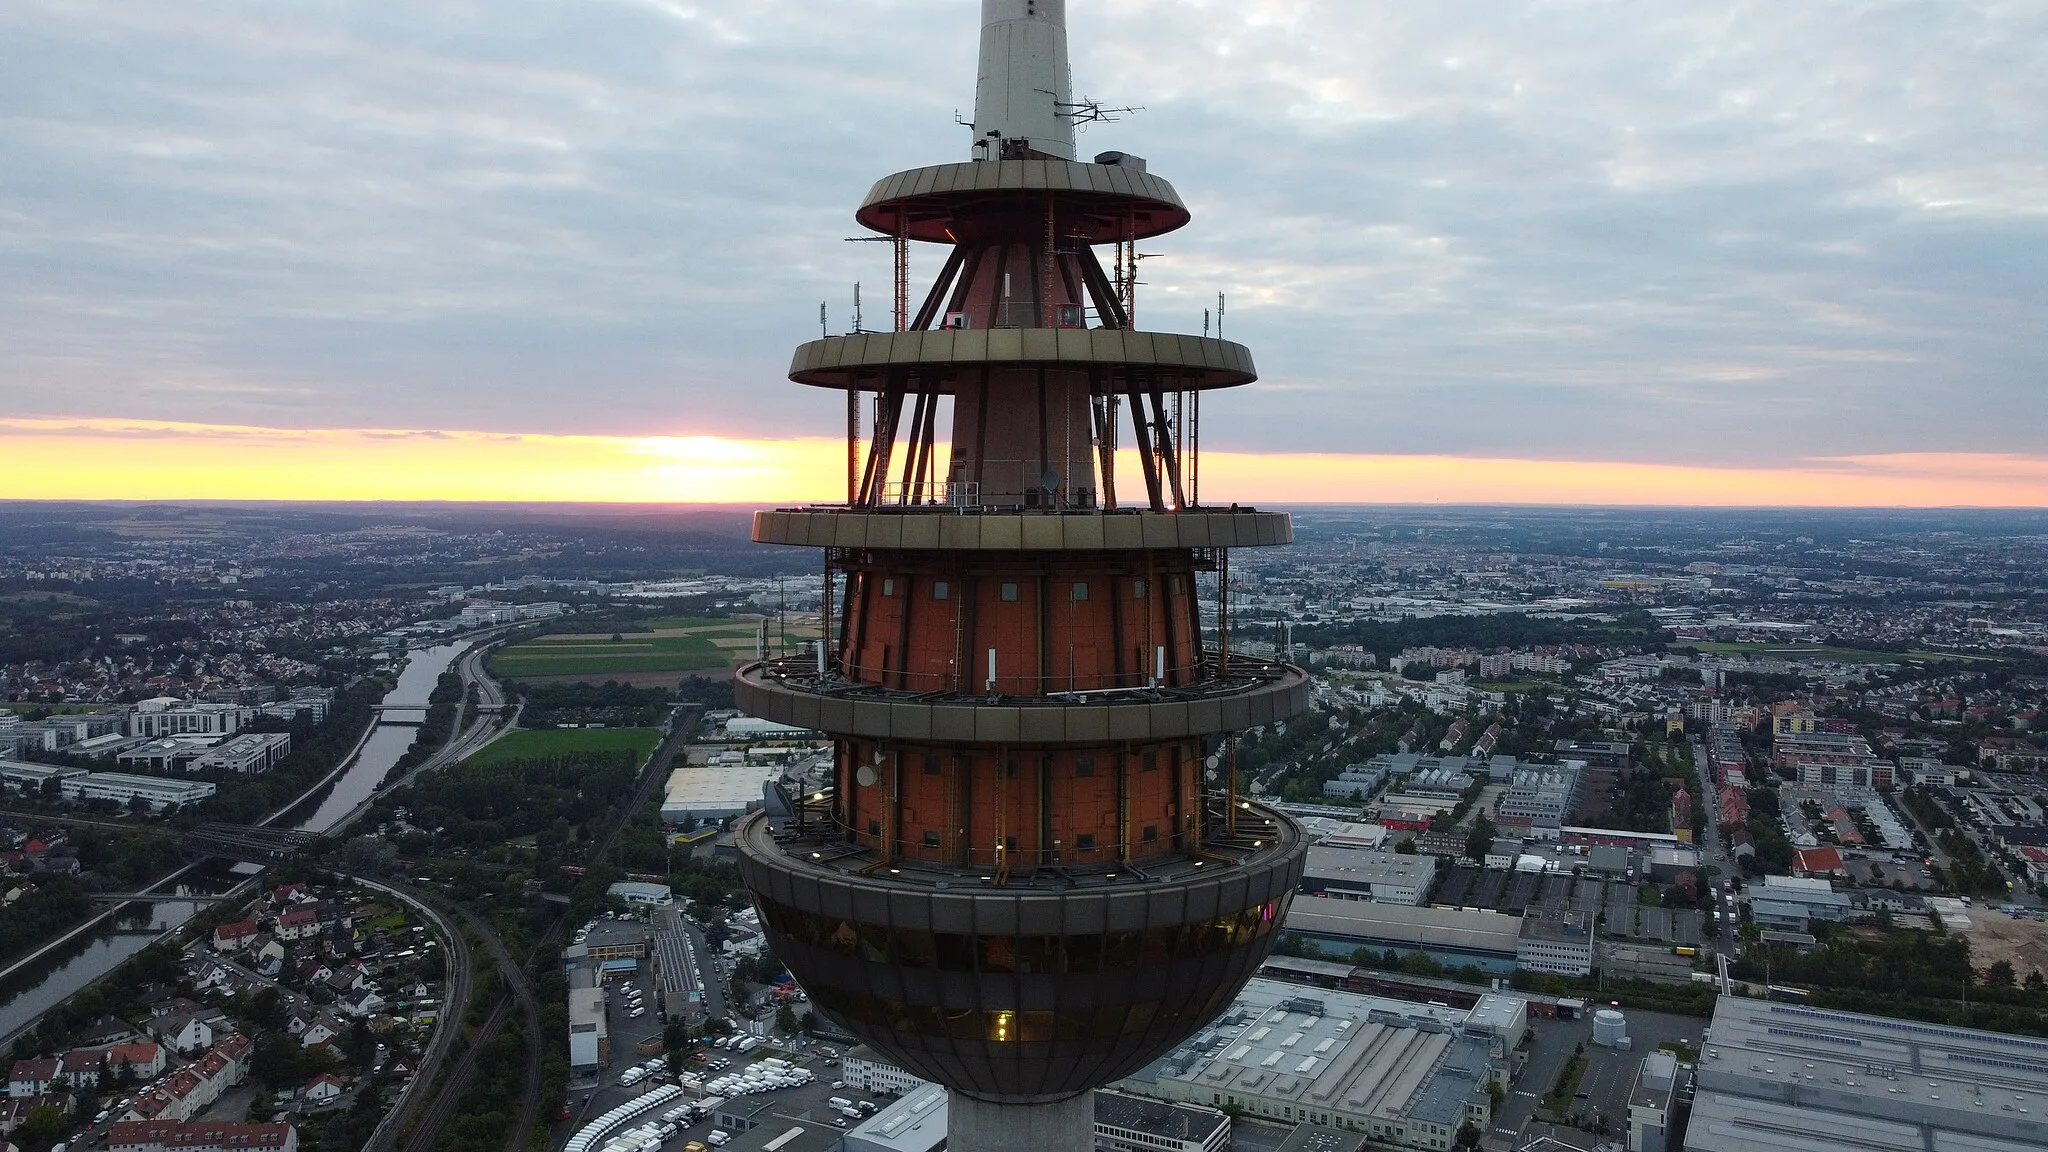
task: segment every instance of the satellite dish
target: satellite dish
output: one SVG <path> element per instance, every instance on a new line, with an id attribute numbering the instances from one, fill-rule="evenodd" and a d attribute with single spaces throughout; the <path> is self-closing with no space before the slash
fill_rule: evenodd
<path id="1" fill-rule="evenodd" d="M 863 787 L 871 787 L 876 784 L 879 777 L 874 767 L 870 765 L 862 765 L 857 769 L 856 776 L 857 783 Z"/>
<path id="2" fill-rule="evenodd" d="M 1055 470 L 1048 469 L 1041 478 L 1041 487 L 1047 490 L 1054 490 L 1060 487 L 1061 479 L 1060 474 Z"/>

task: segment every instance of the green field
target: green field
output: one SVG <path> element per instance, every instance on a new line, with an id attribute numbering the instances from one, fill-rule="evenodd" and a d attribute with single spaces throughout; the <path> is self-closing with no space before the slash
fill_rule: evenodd
<path id="1" fill-rule="evenodd" d="M 730 662 L 729 651 L 716 646 L 714 639 L 751 637 L 752 627 L 683 634 L 627 633 L 614 642 L 606 635 L 547 635 L 496 651 L 489 659 L 493 674 L 506 677 L 573 677 L 600 680 L 613 673 L 678 672 L 726 667 Z"/>
<path id="2" fill-rule="evenodd" d="M 653 728 L 619 728 L 615 729 L 557 729 L 514 732 L 492 743 L 468 759 L 468 763 L 485 764 L 508 760 L 593 751 L 631 750 L 642 763 L 660 743 L 661 732 Z"/>
<path id="3" fill-rule="evenodd" d="M 1709 642 L 1687 642 L 1686 646 L 1693 647 L 1704 653 L 1723 655 L 1744 655 L 1771 658 L 1794 659 L 1817 659 L 1853 663 L 1880 663 L 1913 660 L 1941 661 L 1973 658 L 1960 655 L 1918 650 L 1901 653 L 1843 648 L 1821 645 Z"/>

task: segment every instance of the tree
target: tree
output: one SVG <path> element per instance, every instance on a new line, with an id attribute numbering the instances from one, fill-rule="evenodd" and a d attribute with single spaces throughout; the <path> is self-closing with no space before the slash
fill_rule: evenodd
<path id="1" fill-rule="evenodd" d="M 1476 862 L 1483 864 L 1492 847 L 1496 833 L 1496 827 L 1484 812 L 1475 817 L 1467 836 L 1465 847 L 1466 856 Z"/>
<path id="2" fill-rule="evenodd" d="M 1458 1128 L 1455 1139 L 1456 1146 L 1470 1148 L 1476 1148 L 1480 1141 L 1482 1134 L 1479 1129 L 1468 1121 Z"/>
<path id="3" fill-rule="evenodd" d="M 1420 854 L 1414 838 L 1410 837 L 1399 842 L 1394 849 L 1397 854 L 1412 855 Z"/>
<path id="4" fill-rule="evenodd" d="M 778 1032 L 784 1035 L 796 1035 L 800 1029 L 794 1010 L 787 1002 L 778 1007 L 775 1018 L 775 1026 Z"/>
<path id="5" fill-rule="evenodd" d="M 2014 986 L 2016 979 L 2015 968 L 2011 962 L 2004 960 L 1999 960 L 1991 965 L 1988 972 L 1987 983 L 1990 987 L 2005 988 L 2010 988 Z"/>
<path id="6" fill-rule="evenodd" d="M 26 1118 L 13 1134 L 25 1148 L 33 1150 L 48 1149 L 68 1132 L 71 1123 L 60 1109 L 49 1106 L 39 1106 L 32 1109 Z"/>

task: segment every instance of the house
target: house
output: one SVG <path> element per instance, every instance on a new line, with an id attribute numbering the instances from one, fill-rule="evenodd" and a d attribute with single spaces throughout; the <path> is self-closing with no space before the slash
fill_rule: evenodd
<path id="1" fill-rule="evenodd" d="M 329 990 L 339 996 L 352 992 L 370 983 L 369 978 L 359 964 L 352 963 L 332 972 L 324 981 Z"/>
<path id="2" fill-rule="evenodd" d="M 9 1098 L 23 1099 L 42 1095 L 48 1091 L 59 1072 L 59 1061 L 53 1058 L 30 1060 L 18 1060 L 13 1064 L 8 1087 Z"/>
<path id="3" fill-rule="evenodd" d="M 302 1046 L 309 1047 L 328 1043 L 338 1038 L 344 1031 L 343 1025 L 331 1015 L 324 1012 L 315 1015 L 307 1023 L 303 1031 L 299 1032 L 298 1038 Z"/>
<path id="4" fill-rule="evenodd" d="M 252 965 L 260 975 L 270 978 L 276 977 L 281 971 L 287 954 L 284 945 L 274 934 L 261 934 L 249 944 Z"/>
<path id="5" fill-rule="evenodd" d="M 296 982 L 302 987 L 326 980 L 333 975 L 333 970 L 318 959 L 310 958 L 300 962 L 295 971 Z"/>
<path id="6" fill-rule="evenodd" d="M 60 1067 L 59 1073 L 74 1090 L 90 1087 L 97 1087 L 106 1065 L 106 1050 L 98 1048 L 83 1048 L 70 1051 L 59 1057 Z"/>
<path id="7" fill-rule="evenodd" d="M 219 1039 L 212 1053 L 228 1064 L 232 1084 L 239 1084 L 246 1079 L 253 1050 L 253 1041 L 242 1033 L 227 1033 Z"/>
<path id="8" fill-rule="evenodd" d="M 88 1046 L 101 1046 L 117 1044 L 134 1038 L 137 1034 L 136 1029 L 129 1022 L 107 1014 L 84 1029 L 80 1037 L 82 1043 Z"/>
<path id="9" fill-rule="evenodd" d="M 213 946 L 215 950 L 223 952 L 237 951 L 247 946 L 256 939 L 260 930 L 255 920 L 244 920 L 217 926 L 213 934 Z"/>
<path id="10" fill-rule="evenodd" d="M 312 1106 L 321 1106 L 339 1097 L 344 1091 L 343 1081 L 328 1073 L 322 1073 L 308 1082 L 300 1091 L 301 1100 Z"/>
<path id="11" fill-rule="evenodd" d="M 296 1130 L 287 1122 L 242 1123 L 227 1121 L 156 1120 L 152 1121 L 121 1121 L 113 1125 L 107 1137 L 108 1152 L 296 1152 L 299 1145 Z"/>
<path id="12" fill-rule="evenodd" d="M 313 899 L 305 883 L 301 882 L 275 886 L 271 895 L 272 903 L 281 907 L 294 903 Z"/>
<path id="13" fill-rule="evenodd" d="M 319 930 L 317 909 L 312 904 L 295 904 L 285 909 L 276 919 L 275 936 L 280 940 L 293 941 L 307 938 L 317 934 Z"/>
<path id="14" fill-rule="evenodd" d="M 337 1001 L 336 1009 L 343 1014 L 355 1018 L 366 1018 L 382 1011 L 388 1003 L 374 988 L 365 987 L 352 992 Z"/>
<path id="15" fill-rule="evenodd" d="M 1820 847 L 1795 849 L 1794 875 L 1801 877 L 1839 877 L 1846 874 L 1839 850 L 1831 846 Z"/>
<path id="16" fill-rule="evenodd" d="M 146 1040 L 135 1040 L 113 1045 L 107 1049 L 107 1065 L 110 1072 L 117 1073 L 124 1068 L 135 1080 L 144 1081 L 160 1076 L 166 1066 L 166 1056 L 162 1045 Z"/>
<path id="17" fill-rule="evenodd" d="M 210 1022 L 197 1013 L 185 1011 L 177 1011 L 152 1020 L 152 1031 L 160 1042 L 183 1055 L 210 1047 L 213 1043 L 213 1030 Z"/>

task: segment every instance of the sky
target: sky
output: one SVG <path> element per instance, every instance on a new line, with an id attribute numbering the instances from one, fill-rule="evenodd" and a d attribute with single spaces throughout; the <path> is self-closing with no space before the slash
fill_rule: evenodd
<path id="1" fill-rule="evenodd" d="M 1146 244 L 1141 327 L 1196 332 L 1219 291 L 1229 296 L 1227 336 L 1251 347 L 1262 379 L 1204 400 L 1206 499 L 1783 504 L 2048 504 L 2048 5 L 2032 1 L 1726 3 L 1069 0 L 1075 91 L 1139 111 L 1084 131 L 1079 150 L 1142 154 L 1195 212 L 1190 227 Z M 820 300 L 843 331 L 860 280 L 870 327 L 887 326 L 887 245 L 850 244 L 853 208 L 877 178 L 966 156 L 979 6 L 968 0 L 244 0 L 10 0 L 0 6 L 0 461 L 0 497 L 784 500 L 838 495 L 843 406 L 784 379 L 793 346 L 816 335 Z M 917 246 L 912 278 L 934 274 L 941 252 Z"/>

